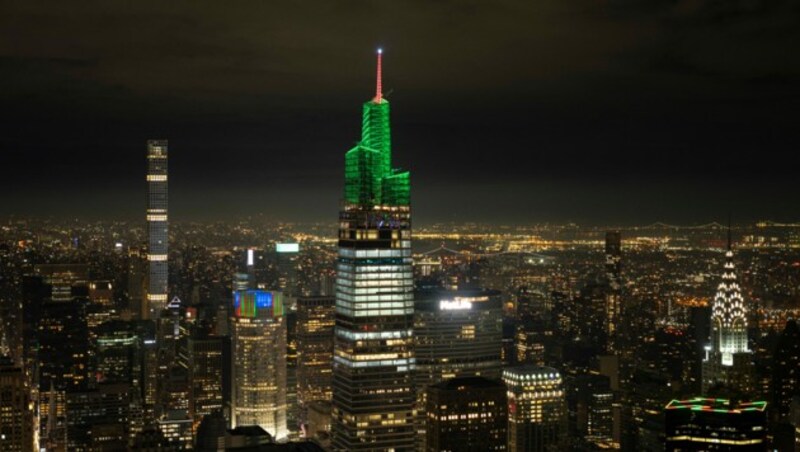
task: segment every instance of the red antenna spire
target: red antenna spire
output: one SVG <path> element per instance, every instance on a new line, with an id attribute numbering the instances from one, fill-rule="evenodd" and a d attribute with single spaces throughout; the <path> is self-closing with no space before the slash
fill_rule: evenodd
<path id="1" fill-rule="evenodd" d="M 382 103 L 382 49 L 378 47 L 377 54 L 377 75 L 376 90 L 376 94 L 373 100 L 376 103 Z"/>

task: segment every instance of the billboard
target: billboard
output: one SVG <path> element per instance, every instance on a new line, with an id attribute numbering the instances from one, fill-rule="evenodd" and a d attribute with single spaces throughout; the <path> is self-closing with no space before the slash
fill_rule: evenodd
<path id="1" fill-rule="evenodd" d="M 295 253 L 299 252 L 299 243 L 276 243 L 276 252 L 281 253 Z"/>

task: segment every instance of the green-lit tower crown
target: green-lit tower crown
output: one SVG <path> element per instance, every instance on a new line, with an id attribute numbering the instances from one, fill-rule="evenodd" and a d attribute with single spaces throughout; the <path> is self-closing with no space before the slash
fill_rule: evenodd
<path id="1" fill-rule="evenodd" d="M 401 206 L 410 204 L 410 189 L 409 172 L 391 168 L 391 157 L 390 108 L 388 101 L 382 97 L 381 74 L 382 53 L 378 51 L 376 96 L 363 104 L 362 134 L 361 141 L 346 154 L 345 187 L 345 199 L 350 203 L 364 205 L 388 205 Z"/>

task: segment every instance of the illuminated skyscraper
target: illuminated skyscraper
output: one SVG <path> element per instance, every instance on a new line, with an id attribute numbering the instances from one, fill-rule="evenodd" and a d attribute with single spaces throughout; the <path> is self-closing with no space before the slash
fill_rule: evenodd
<path id="1" fill-rule="evenodd" d="M 242 290 L 234 292 L 234 301 L 231 332 L 232 336 L 232 423 L 233 427 L 259 425 L 277 440 L 287 437 L 286 367 L 286 326 L 281 293 L 261 290 Z"/>
<path id="2" fill-rule="evenodd" d="M 414 334 L 416 369 L 415 374 L 415 387 L 418 403 L 417 421 L 418 441 L 425 444 L 426 404 L 425 397 L 428 386 L 456 377 L 482 377 L 499 380 L 502 369 L 502 301 L 500 292 L 485 290 L 418 292 L 414 317 Z"/>
<path id="3" fill-rule="evenodd" d="M 505 369 L 503 373 L 503 379 L 507 386 L 509 423 L 508 428 L 508 450 L 512 452 L 533 451 L 547 451 L 563 449 L 565 445 L 567 424 L 567 408 L 562 377 L 558 370 L 548 367 L 527 365 Z"/>
<path id="4" fill-rule="evenodd" d="M 332 396 L 332 372 L 334 313 L 335 300 L 331 297 L 323 297 L 300 297 L 297 301 L 297 399 L 303 413 L 308 404 L 314 401 L 330 401 Z M 307 418 L 304 414 L 302 418 L 305 422 Z"/>
<path id="5" fill-rule="evenodd" d="M 735 272 L 729 230 L 728 247 L 725 256 L 724 272 L 712 305 L 711 318 L 711 344 L 702 365 L 702 391 L 705 396 L 710 388 L 718 383 L 746 393 L 751 389 L 752 355 L 748 349 L 747 312 Z"/>
<path id="6" fill-rule="evenodd" d="M 213 335 L 205 328 L 197 328 L 189 338 L 187 343 L 189 363 L 189 380 L 190 386 L 189 411 L 196 429 L 203 417 L 222 410 L 224 405 L 223 382 L 224 364 L 223 360 L 226 356 L 227 338 Z"/>
<path id="7" fill-rule="evenodd" d="M 391 168 L 389 104 L 381 94 L 381 54 L 379 50 L 376 97 L 363 104 L 362 140 L 345 155 L 345 197 L 339 219 L 339 245 L 337 265 L 332 427 L 334 450 L 411 450 L 414 446 L 414 412 L 412 328 L 414 306 L 411 243 L 410 192 L 409 173 Z"/>
<path id="8" fill-rule="evenodd" d="M 168 292 L 168 195 L 167 167 L 168 147 L 167 140 L 148 140 L 147 144 L 148 150 L 148 171 L 147 175 L 148 189 L 148 202 L 147 215 L 149 246 L 148 251 L 149 277 L 147 295 L 148 313 L 150 318 L 158 317 L 167 304 Z"/>
<path id="9" fill-rule="evenodd" d="M 416 381 L 418 391 L 424 391 L 426 386 L 451 378 L 479 376 L 494 379 L 501 378 L 502 363 L 501 358 L 502 336 L 502 301 L 500 292 L 485 290 L 459 290 L 457 291 L 438 291 L 430 293 L 421 292 L 417 294 L 414 328 L 415 341 Z"/>
<path id="10" fill-rule="evenodd" d="M 287 296 L 296 297 L 300 292 L 298 285 L 297 268 L 300 248 L 298 243 L 276 243 L 275 252 L 275 267 L 277 279 L 277 287 Z"/>

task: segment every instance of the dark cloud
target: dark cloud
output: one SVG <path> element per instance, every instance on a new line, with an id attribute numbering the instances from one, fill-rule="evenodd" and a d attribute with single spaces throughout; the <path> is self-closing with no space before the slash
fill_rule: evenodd
<path id="1" fill-rule="evenodd" d="M 800 26 L 800 8 L 795 0 L 641 0 L 439 1 L 310 1 L 292 2 L 239 1 L 235 2 L 50 2 L 0 1 L 0 101 L 5 107 L 0 117 L 0 165 L 16 169 L 1 181 L 3 212 L 94 212 L 98 210 L 137 214 L 142 182 L 144 139 L 168 137 L 172 145 L 171 174 L 174 208 L 180 200 L 187 213 L 262 211 L 294 216 L 306 206 L 305 217 L 327 217 L 341 187 L 342 153 L 359 138 L 359 103 L 368 98 L 374 82 L 372 52 L 378 44 L 387 48 L 385 85 L 391 94 L 397 165 L 413 169 L 416 206 L 426 218 L 473 215 L 516 220 L 616 218 L 636 222 L 636 212 L 618 204 L 641 205 L 645 199 L 661 199 L 660 209 L 647 209 L 649 217 L 698 218 L 736 196 L 753 216 L 795 216 L 775 197 L 800 195 L 790 182 L 791 166 L 779 164 L 797 147 L 798 132 L 793 119 L 800 103 Z M 694 205 L 686 206 L 687 188 L 692 186 Z M 307 202 L 320 192 L 319 205 Z M 198 207 L 213 198 L 214 206 Z"/>

